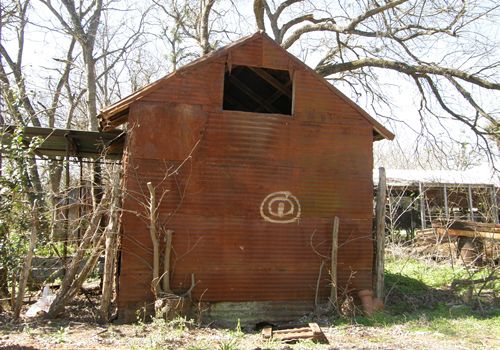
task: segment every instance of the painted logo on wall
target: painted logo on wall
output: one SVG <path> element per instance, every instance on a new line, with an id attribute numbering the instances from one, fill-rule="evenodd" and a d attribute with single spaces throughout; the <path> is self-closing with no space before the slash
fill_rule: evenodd
<path id="1" fill-rule="evenodd" d="M 262 202 L 260 208 L 260 212 L 265 221 L 273 223 L 291 223 L 297 221 L 300 217 L 301 211 L 300 204 L 297 198 L 288 191 L 280 191 L 269 194 Z"/>

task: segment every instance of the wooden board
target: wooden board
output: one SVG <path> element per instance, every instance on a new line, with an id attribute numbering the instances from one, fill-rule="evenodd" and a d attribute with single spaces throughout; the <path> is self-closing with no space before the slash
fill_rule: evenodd
<path id="1" fill-rule="evenodd" d="M 436 232 L 440 235 L 458 236 L 462 237 L 479 238 L 483 238 L 496 240 L 500 240 L 500 233 L 490 232 L 479 231 L 463 230 L 447 228 L 436 228 Z"/>
<path id="2" fill-rule="evenodd" d="M 262 338 L 270 340 L 276 340 L 288 343 L 294 343 L 301 340 L 311 340 L 323 344 L 329 344 L 328 340 L 317 323 L 309 323 L 307 327 L 296 328 L 277 330 L 273 330 L 272 327 L 265 327 L 262 331 Z"/>

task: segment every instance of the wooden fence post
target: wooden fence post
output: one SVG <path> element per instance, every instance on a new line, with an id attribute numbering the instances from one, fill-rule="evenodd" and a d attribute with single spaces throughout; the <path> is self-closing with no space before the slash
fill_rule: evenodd
<path id="1" fill-rule="evenodd" d="M 338 245 L 339 218 L 335 215 L 333 223 L 332 238 L 331 265 L 331 287 L 330 302 L 334 309 L 334 311 L 338 311 L 337 294 L 338 289 L 337 284 L 337 267 Z"/>
<path id="2" fill-rule="evenodd" d="M 375 242 L 376 246 L 375 257 L 375 279 L 374 284 L 375 288 L 375 298 L 384 298 L 384 259 L 385 237 L 385 220 L 386 198 L 386 177 L 384 167 L 379 167 L 379 178 L 376 201 L 376 234 Z"/>

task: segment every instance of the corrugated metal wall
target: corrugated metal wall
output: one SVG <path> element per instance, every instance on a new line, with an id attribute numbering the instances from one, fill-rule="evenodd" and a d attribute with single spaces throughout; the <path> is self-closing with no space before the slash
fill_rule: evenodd
<path id="1" fill-rule="evenodd" d="M 168 189 L 160 211 L 160 219 L 166 228 L 174 230 L 172 267 L 172 285 L 175 291 L 181 293 L 189 288 L 191 273 L 197 281 L 193 296 L 208 301 L 313 300 L 321 261 L 325 261 L 319 295 L 325 299 L 329 292 L 328 280 L 333 216 L 340 217 L 338 271 L 340 288 L 370 288 L 372 260 L 372 126 L 356 111 L 333 93 L 315 75 L 298 67 L 277 48 L 266 40 L 259 38 L 231 51 L 230 60 L 232 65 L 244 64 L 291 71 L 294 79 L 294 117 L 229 111 L 222 111 L 222 93 L 225 61 L 221 59 L 192 69 L 170 79 L 159 89 L 132 105 L 129 114 L 129 128 L 125 175 L 126 198 L 124 204 L 121 272 L 120 276 L 119 309 L 136 307 L 151 299 L 151 244 L 146 220 L 133 212 L 145 213 L 140 203 L 146 201 L 148 180 L 159 185 L 158 192 Z M 300 219 L 287 223 L 268 222 L 264 218 L 276 213 L 278 201 L 262 203 L 272 193 L 286 198 L 283 209 L 293 219 L 300 205 Z M 176 174 L 163 181 L 166 171 L 175 169 L 192 151 L 192 158 L 186 161 Z"/>

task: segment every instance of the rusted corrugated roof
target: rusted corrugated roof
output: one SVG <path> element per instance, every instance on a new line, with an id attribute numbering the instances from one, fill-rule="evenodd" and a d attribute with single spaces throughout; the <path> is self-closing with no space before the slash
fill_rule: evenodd
<path id="1" fill-rule="evenodd" d="M 86 158 L 98 158 L 105 157 L 109 159 L 121 159 L 123 151 L 124 138 L 125 134 L 124 131 L 118 130 L 107 132 L 102 132 L 36 127 L 23 127 L 22 132 L 25 141 L 28 145 L 36 136 L 42 141 L 35 147 L 35 153 L 48 157 L 61 156 L 66 156 Z M 0 146 L 3 146 L 11 142 L 12 135 L 16 128 L 16 126 L 5 125 L 0 128 Z M 0 147 L 1 152 L 4 147 Z"/>
<path id="2" fill-rule="evenodd" d="M 447 184 L 481 186 L 500 186 L 500 180 L 499 176 L 486 166 L 473 169 L 461 171 L 449 170 L 432 170 L 410 169 L 386 169 L 386 179 L 388 185 L 397 186 L 410 186 L 422 183 L 429 185 Z M 374 185 L 378 183 L 378 169 L 374 169 L 373 176 Z"/>
<path id="3" fill-rule="evenodd" d="M 363 116 L 373 127 L 375 140 L 387 139 L 392 140 L 396 136 L 387 129 L 358 105 L 331 84 L 323 77 L 293 55 L 288 52 L 267 35 L 263 32 L 258 32 L 250 36 L 244 37 L 220 49 L 206 55 L 192 62 L 156 81 L 146 86 L 125 98 L 103 109 L 98 117 L 101 119 L 100 125 L 103 130 L 110 129 L 127 121 L 129 106 L 136 101 L 158 89 L 167 80 L 178 74 L 190 69 L 195 66 L 199 67 L 200 65 L 209 63 L 218 58 L 225 55 L 236 48 L 251 41 L 259 39 L 267 40 L 280 49 L 296 64 L 305 69 L 326 85 L 335 95 L 339 97 L 351 106 Z"/>

